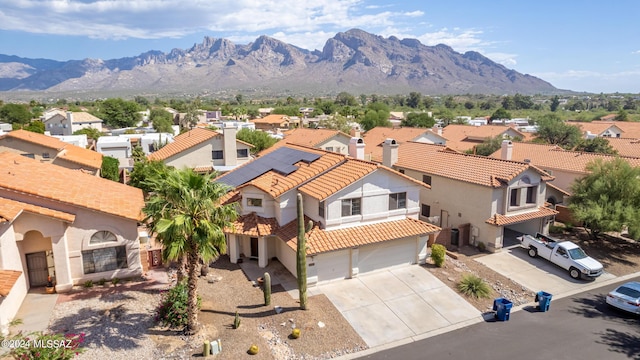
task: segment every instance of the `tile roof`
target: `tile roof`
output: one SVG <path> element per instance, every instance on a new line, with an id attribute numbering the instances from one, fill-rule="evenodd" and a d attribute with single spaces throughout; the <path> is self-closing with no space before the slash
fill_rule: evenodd
<path id="1" fill-rule="evenodd" d="M 299 168 L 288 175 L 284 175 L 273 170 L 267 172 L 240 186 L 238 188 L 252 185 L 271 195 L 275 198 L 292 189 L 297 187 L 345 160 L 346 156 L 339 154 L 291 144 L 285 146 L 292 148 L 302 150 L 306 152 L 320 154 L 320 158 L 310 163 L 300 162 L 294 165 Z M 250 161 L 235 169 L 243 168 L 247 166 L 251 167 L 252 162 Z"/>
<path id="2" fill-rule="evenodd" d="M 597 121 L 588 122 L 568 121 L 567 123 L 579 126 L 584 132 L 589 131 L 595 134 L 599 134 L 603 132 L 611 126 L 615 126 L 619 128 L 622 132 L 621 137 L 626 138 L 640 139 L 640 122 L 628 121 L 613 121 L 595 120 Z"/>
<path id="3" fill-rule="evenodd" d="M 447 139 L 447 146 L 458 151 L 465 151 L 471 149 L 488 138 L 492 138 L 501 135 L 510 130 L 516 134 L 516 135 L 525 139 L 529 137 L 526 133 L 521 132 L 514 128 L 509 126 L 493 125 L 487 125 L 477 126 L 467 125 L 451 124 L 443 128 L 443 134 Z"/>
<path id="4" fill-rule="evenodd" d="M 65 212 L 52 209 L 23 202 L 12 200 L 2 197 L 0 197 L 0 222 L 7 221 L 11 222 L 13 220 L 24 211 L 36 214 L 47 216 L 65 221 L 71 224 L 75 219 L 75 215 Z"/>
<path id="5" fill-rule="evenodd" d="M 8 295 L 14 284 L 15 284 L 22 273 L 21 271 L 11 270 L 0 270 L 0 296 L 5 297 Z"/>
<path id="6" fill-rule="evenodd" d="M 545 207 L 539 207 L 538 210 L 514 215 L 505 216 L 497 213 L 493 216 L 485 221 L 487 223 L 492 225 L 501 226 L 514 224 L 530 220 L 551 216 L 558 214 L 558 211 Z"/>
<path id="7" fill-rule="evenodd" d="M 268 150 L 272 151 L 288 143 L 310 147 L 316 147 L 321 143 L 330 139 L 335 136 L 343 136 L 347 139 L 351 139 L 351 136 L 338 130 L 324 129 L 296 128 L 295 129 L 283 132 L 284 138 L 276 143 L 270 148 L 263 151 L 260 156 Z"/>
<path id="8" fill-rule="evenodd" d="M 283 122 L 289 122 L 289 118 L 287 115 L 275 114 L 271 114 L 261 118 L 259 118 L 251 120 L 250 121 L 257 124 L 271 124 L 278 125 L 282 123 Z"/>
<path id="9" fill-rule="evenodd" d="M 0 152 L 0 189 L 6 189 L 40 197 L 129 219 L 138 220 L 143 218 L 141 210 L 144 205 L 144 200 L 142 190 L 116 182 L 51 164 L 41 163 L 14 153 L 6 152 Z"/>
<path id="10" fill-rule="evenodd" d="M 395 166 L 399 168 L 404 168 L 452 179 L 495 188 L 505 185 L 514 178 L 528 169 L 532 169 L 540 174 L 544 180 L 548 181 L 554 179 L 544 171 L 532 165 L 521 162 L 503 160 L 474 155 L 470 155 L 447 150 L 441 146 L 414 142 L 408 142 L 399 146 L 398 161 Z"/>
<path id="11" fill-rule="evenodd" d="M 405 142 L 412 141 L 421 135 L 431 130 L 424 128 L 402 127 L 398 128 L 376 127 L 365 132 L 362 137 L 365 144 L 365 156 L 370 155 L 372 161 L 382 162 L 382 157 L 383 151 L 382 144 L 387 138 L 391 138 L 400 144 Z"/>
<path id="12" fill-rule="evenodd" d="M 72 116 L 73 123 L 90 122 L 103 122 L 103 120 L 87 112 L 74 112 L 73 111 Z"/>
<path id="13" fill-rule="evenodd" d="M 278 221 L 274 218 L 267 218 L 259 216 L 254 212 L 240 216 L 233 223 L 231 228 L 225 230 L 226 232 L 234 234 L 239 234 L 256 237 L 271 235 L 275 233 L 278 227 Z"/>
<path id="14" fill-rule="evenodd" d="M 538 167 L 562 170 L 582 174 L 587 174 L 586 167 L 592 160 L 601 159 L 605 161 L 613 160 L 617 156 L 584 152 L 568 151 L 564 150 L 554 145 L 544 145 L 529 143 L 513 142 L 512 159 L 518 161 L 525 161 L 526 158 L 533 164 Z M 640 167 L 640 158 L 622 157 L 633 166 Z M 498 159 L 501 157 L 501 150 L 498 150 L 489 156 Z"/>
<path id="15" fill-rule="evenodd" d="M 383 222 L 333 230 L 328 230 L 320 229 L 315 222 L 313 227 L 306 235 L 307 255 L 313 255 L 321 253 L 387 241 L 413 236 L 430 234 L 435 233 L 441 230 L 439 227 L 422 221 L 410 218 L 407 218 L 402 220 Z M 276 232 L 277 236 L 293 249 L 297 249 L 297 219 L 279 228 Z M 308 223 L 309 218 L 305 218 L 305 223 Z"/>
<path id="16" fill-rule="evenodd" d="M 85 166 L 95 170 L 100 169 L 102 164 L 103 155 L 95 151 L 76 146 L 62 141 L 54 137 L 19 129 L 19 130 L 12 131 L 0 137 L 1 138 L 11 138 L 20 140 L 46 147 L 55 150 L 57 153 L 56 157 L 62 159 Z"/>
<path id="17" fill-rule="evenodd" d="M 607 139 L 611 147 L 615 149 L 620 156 L 633 157 L 640 157 L 640 139 L 616 138 L 611 137 L 611 138 L 608 137 L 604 139 Z"/>
<path id="18" fill-rule="evenodd" d="M 175 137 L 173 142 L 166 145 L 147 156 L 149 160 L 165 160 L 172 156 L 176 155 L 199 144 L 211 139 L 218 135 L 223 136 L 223 132 L 220 132 L 207 128 L 196 127 Z M 252 148 L 254 147 L 252 144 L 236 139 L 236 142 L 244 144 Z"/>

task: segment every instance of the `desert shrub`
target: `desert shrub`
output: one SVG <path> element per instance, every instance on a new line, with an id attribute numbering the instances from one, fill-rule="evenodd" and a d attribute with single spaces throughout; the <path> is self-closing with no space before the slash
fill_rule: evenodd
<path id="1" fill-rule="evenodd" d="M 6 339 L 14 341 L 17 344 L 25 344 L 24 346 L 16 347 L 11 349 L 10 354 L 14 359 L 55 359 L 66 360 L 75 358 L 78 354 L 82 353 L 85 349 L 79 346 L 85 341 L 85 333 L 75 334 L 59 334 L 53 333 L 33 332 L 26 335 L 20 332 L 14 336 Z"/>
<path id="2" fill-rule="evenodd" d="M 116 284 L 120 283 L 120 279 L 116 277 L 117 278 L 113 278 L 111 281 L 111 283 L 114 285 L 118 285 Z"/>
<path id="3" fill-rule="evenodd" d="M 234 319 L 234 325 L 233 323 L 234 329 L 238 329 L 241 323 L 241 319 L 240 319 L 238 311 L 236 311 Z"/>
<path id="4" fill-rule="evenodd" d="M 439 244 L 432 244 L 431 258 L 434 262 L 434 263 L 437 267 L 441 267 L 443 266 L 445 261 L 446 249 L 443 245 Z"/>
<path id="5" fill-rule="evenodd" d="M 87 280 L 84 284 L 83 286 L 86 288 L 90 288 L 94 285 L 92 280 Z"/>
<path id="6" fill-rule="evenodd" d="M 108 281 L 104 278 L 100 279 L 97 283 L 99 283 L 97 284 L 103 286 Z"/>
<path id="7" fill-rule="evenodd" d="M 556 234 L 563 233 L 563 232 L 565 228 L 566 227 L 562 226 L 550 225 L 549 228 L 549 232 L 552 233 Z"/>
<path id="8" fill-rule="evenodd" d="M 486 250 L 486 246 L 484 242 L 479 242 L 477 245 L 477 249 L 481 252 L 485 252 Z"/>
<path id="9" fill-rule="evenodd" d="M 478 298 L 488 298 L 491 293 L 491 289 L 489 285 L 481 278 L 475 275 L 471 274 L 465 274 L 457 285 L 458 290 L 463 294 L 467 296 Z"/>
<path id="10" fill-rule="evenodd" d="M 167 326 L 171 328 L 184 328 L 188 322 L 188 290 L 186 278 L 169 290 L 162 293 L 162 298 L 156 312 L 155 320 L 164 326 Z M 198 310 L 201 305 L 201 299 L 198 295 Z"/>

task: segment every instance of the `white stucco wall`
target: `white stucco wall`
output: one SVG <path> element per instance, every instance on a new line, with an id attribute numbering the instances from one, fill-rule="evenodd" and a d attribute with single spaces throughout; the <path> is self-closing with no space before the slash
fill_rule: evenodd
<path id="1" fill-rule="evenodd" d="M 322 142 L 317 145 L 318 148 L 326 150 L 328 147 L 332 147 L 334 149 L 332 151 L 347 155 L 348 153 L 348 147 L 350 139 L 346 137 L 340 136 L 334 136 L 326 141 Z"/>
<path id="2" fill-rule="evenodd" d="M 23 271 L 10 291 L 7 297 L 0 300 L 0 332 L 6 334 L 9 322 L 13 320 L 23 300 L 27 293 L 28 288 L 25 273 L 23 270 L 21 258 L 18 247 L 15 240 L 15 236 L 12 224 L 5 222 L 0 225 L 0 269 L 7 270 L 12 270 Z"/>

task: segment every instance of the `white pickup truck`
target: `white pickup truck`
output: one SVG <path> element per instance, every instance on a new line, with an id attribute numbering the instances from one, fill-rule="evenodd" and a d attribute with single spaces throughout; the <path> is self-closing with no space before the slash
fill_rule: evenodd
<path id="1" fill-rule="evenodd" d="M 603 265 L 596 260 L 586 255 L 584 251 L 579 246 L 572 242 L 568 241 L 560 241 L 549 236 L 537 233 L 535 237 L 530 235 L 523 235 L 518 238 L 522 247 L 528 250 L 529 256 L 534 257 L 539 256 L 563 268 L 568 271 L 570 276 L 575 279 L 583 278 L 588 279 L 593 279 L 599 276 L 603 273 Z"/>

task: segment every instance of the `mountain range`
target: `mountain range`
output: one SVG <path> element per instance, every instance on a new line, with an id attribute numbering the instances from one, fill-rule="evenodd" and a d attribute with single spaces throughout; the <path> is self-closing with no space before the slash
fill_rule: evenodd
<path id="1" fill-rule="evenodd" d="M 327 40 L 322 50 L 309 51 L 267 36 L 261 36 L 249 44 L 239 45 L 223 38 L 205 37 L 202 43 L 195 44 L 189 49 L 174 49 L 169 52 L 149 51 L 136 56 L 109 60 L 93 59 L 62 61 L 21 58 L 16 56 L 0 55 L 0 91 L 7 93 L 41 92 L 48 93 L 145 93 L 162 94 L 193 93 L 252 92 L 273 95 L 293 94 L 318 96 L 335 94 L 344 91 L 356 94 L 401 94 L 413 91 L 425 94 L 550 94 L 562 91 L 542 79 L 507 68 L 474 51 L 469 51 L 462 54 L 445 45 L 427 46 L 414 39 L 386 38 L 357 29 L 352 29 Z"/>

